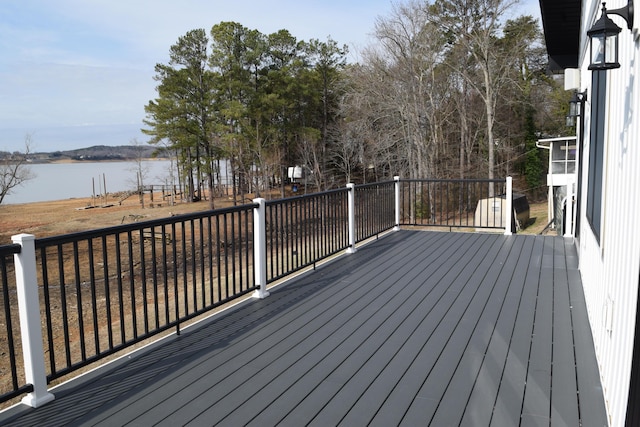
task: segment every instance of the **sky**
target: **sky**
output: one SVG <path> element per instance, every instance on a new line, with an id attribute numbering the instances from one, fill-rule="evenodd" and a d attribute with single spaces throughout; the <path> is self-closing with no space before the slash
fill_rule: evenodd
<path id="1" fill-rule="evenodd" d="M 212 26 L 223 21 L 233 21 L 267 35 L 284 28 L 299 40 L 318 39 L 325 42 L 329 36 L 340 45 L 347 44 L 350 50 L 349 61 L 357 61 L 357 52 L 372 42 L 371 35 L 377 18 L 390 16 L 395 2 L 387 0 L 72 0 L 0 0 L 0 151 L 24 151 L 27 135 L 31 139 L 30 152 L 48 152 L 81 148 L 97 145 L 129 145 L 135 141 L 146 142 L 149 138 L 140 132 L 145 115 L 144 106 L 155 97 L 154 65 L 168 62 L 169 48 L 183 35 L 192 29 L 202 28 L 209 32 Z M 530 14 L 539 19 L 539 0 L 522 0 L 519 14 Z"/>

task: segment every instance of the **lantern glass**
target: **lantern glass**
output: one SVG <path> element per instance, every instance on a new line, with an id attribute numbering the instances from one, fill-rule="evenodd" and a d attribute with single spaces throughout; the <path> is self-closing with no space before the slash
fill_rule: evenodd
<path id="1" fill-rule="evenodd" d="M 591 64 L 589 69 L 604 69 L 619 68 L 620 66 L 618 59 L 618 34 L 598 34 L 591 37 Z"/>
<path id="2" fill-rule="evenodd" d="M 592 36 L 591 41 L 591 66 L 599 66 L 604 64 L 604 58 L 606 49 L 606 45 L 604 41 L 605 37 L 601 34 Z"/>
<path id="3" fill-rule="evenodd" d="M 580 104 L 578 100 L 576 99 L 576 101 L 572 100 L 569 105 L 569 116 L 572 117 L 576 117 L 580 116 Z"/>
<path id="4" fill-rule="evenodd" d="M 620 65 L 618 62 L 618 34 L 608 34 L 605 39 L 605 44 L 604 42 L 605 47 L 604 52 L 605 52 L 604 59 L 606 64 L 617 64 L 618 68 Z"/>

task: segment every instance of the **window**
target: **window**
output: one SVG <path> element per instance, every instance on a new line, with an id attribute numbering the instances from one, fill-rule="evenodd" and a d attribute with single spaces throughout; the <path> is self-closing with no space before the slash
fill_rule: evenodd
<path id="1" fill-rule="evenodd" d="M 605 129 L 606 70 L 592 71 L 592 97 L 591 110 L 588 178 L 586 208 L 586 216 L 597 240 L 600 242 L 601 234 L 601 216 L 603 176 L 604 164 L 604 148 L 605 140 L 604 135 Z"/>
<path id="2" fill-rule="evenodd" d="M 554 141 L 551 145 L 551 174 L 571 174 L 575 172 L 576 149 L 575 140 L 565 140 L 563 141 Z"/>

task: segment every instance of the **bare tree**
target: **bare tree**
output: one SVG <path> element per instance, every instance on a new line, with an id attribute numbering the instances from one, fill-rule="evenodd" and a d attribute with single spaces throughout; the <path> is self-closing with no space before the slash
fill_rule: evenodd
<path id="1" fill-rule="evenodd" d="M 135 138 L 130 141 L 130 145 L 134 147 L 136 155 L 132 161 L 133 165 L 128 169 L 135 173 L 135 177 L 132 182 L 137 190 L 140 199 L 141 207 L 144 208 L 144 182 L 148 176 L 149 170 L 149 166 L 145 163 L 144 148 L 144 144 Z"/>
<path id="2" fill-rule="evenodd" d="M 362 138 L 365 134 L 367 130 L 362 128 L 362 121 L 353 121 L 350 123 L 345 120 L 341 123 L 339 123 L 335 130 L 336 136 L 336 143 L 332 147 L 331 155 L 333 162 L 338 170 L 344 177 L 346 183 L 351 183 L 354 171 L 358 166 L 362 166 L 363 158 L 363 150 L 364 150 Z M 346 102 L 343 101 L 343 107 Z"/>
<path id="3" fill-rule="evenodd" d="M 452 108 L 448 106 L 451 92 L 449 74 L 442 64 L 442 38 L 437 27 L 431 24 L 423 2 L 414 0 L 401 4 L 394 4 L 391 16 L 377 19 L 374 34 L 378 43 L 363 52 L 363 65 L 349 68 L 350 82 L 353 91 L 343 98 L 344 116 L 349 118 L 344 127 L 361 140 L 361 145 L 367 146 L 361 159 L 365 170 L 377 173 L 387 169 L 391 173 L 411 177 L 434 177 L 440 174 L 438 158 L 443 150 L 447 125 Z M 352 148 L 346 142 L 352 142 L 348 140 L 343 141 L 343 148 Z M 345 154 L 351 154 L 342 152 L 339 157 L 344 161 Z M 367 135 L 362 132 L 371 129 Z"/>
<path id="4" fill-rule="evenodd" d="M 178 158 L 179 154 L 179 150 L 167 139 L 158 140 L 159 148 L 152 154 L 155 156 L 157 155 L 168 158 L 169 164 L 165 176 L 159 177 L 169 190 L 169 202 L 170 206 L 175 206 L 177 193 L 183 194 L 182 183 L 180 179 L 180 170 Z"/>
<path id="5" fill-rule="evenodd" d="M 25 137 L 25 153 L 15 152 L 0 161 L 0 205 L 7 195 L 12 193 L 13 189 L 19 186 L 26 181 L 35 177 L 27 165 L 28 157 L 32 143 L 32 136 L 28 133 Z"/>
<path id="6" fill-rule="evenodd" d="M 430 19 L 455 41 L 452 46 L 470 57 L 475 67 L 469 67 L 469 61 L 461 60 L 460 55 L 451 55 L 448 62 L 452 69 L 459 73 L 484 101 L 486 126 L 486 145 L 488 157 L 488 177 L 493 180 L 495 167 L 494 132 L 496 106 L 501 89 L 506 84 L 512 65 L 510 52 L 505 52 L 498 42 L 504 15 L 519 0 L 436 0 L 430 10 L 432 14 Z M 490 194 L 493 195 L 493 186 L 490 186 Z"/>

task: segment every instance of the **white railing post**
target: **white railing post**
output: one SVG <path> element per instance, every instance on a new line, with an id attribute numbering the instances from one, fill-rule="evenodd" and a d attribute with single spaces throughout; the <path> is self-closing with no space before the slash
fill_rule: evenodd
<path id="1" fill-rule="evenodd" d="M 513 219 L 513 207 L 512 180 L 512 176 L 507 176 L 506 179 L 506 222 L 504 235 L 512 235 L 511 227 Z"/>
<path id="2" fill-rule="evenodd" d="M 36 268 L 35 245 L 35 236 L 28 234 L 20 234 L 12 236 L 13 243 L 21 245 L 21 252 L 14 255 L 16 282 L 24 365 L 26 383 L 33 385 L 33 391 L 29 393 L 22 399 L 23 403 L 35 408 L 54 400 L 54 395 L 48 392 L 44 358 L 42 330 Z"/>
<path id="3" fill-rule="evenodd" d="M 395 222 L 394 231 L 399 231 L 400 229 L 400 176 L 394 176 L 395 202 Z"/>
<path id="4" fill-rule="evenodd" d="M 265 199 L 261 198 L 257 198 L 252 201 L 258 205 L 253 209 L 254 232 L 254 271 L 255 283 L 258 288 L 254 292 L 253 297 L 263 299 L 270 295 L 267 288 L 266 231 L 266 214 Z"/>
<path id="5" fill-rule="evenodd" d="M 347 184 L 348 192 L 348 225 L 349 243 L 349 247 L 345 252 L 350 254 L 356 252 L 356 239 L 355 216 L 355 186 L 352 182 Z"/>
<path id="6" fill-rule="evenodd" d="M 573 184 L 571 181 L 566 184 L 566 207 L 564 220 L 565 224 L 564 234 L 563 237 L 573 237 Z"/>

